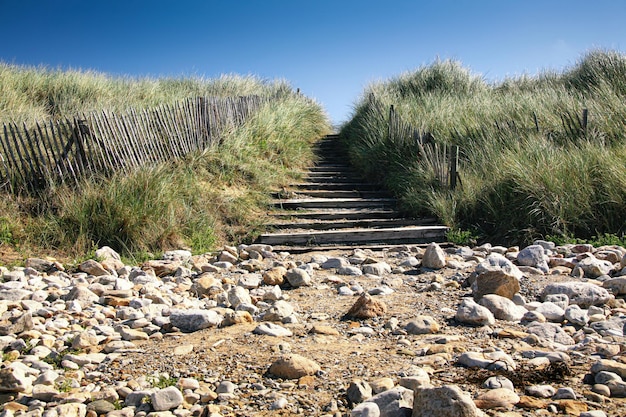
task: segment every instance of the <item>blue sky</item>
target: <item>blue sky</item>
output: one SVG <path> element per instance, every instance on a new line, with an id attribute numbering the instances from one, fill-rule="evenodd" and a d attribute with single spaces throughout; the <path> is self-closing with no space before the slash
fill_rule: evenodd
<path id="1" fill-rule="evenodd" d="M 624 51 L 626 47 L 626 2 L 621 0 L 578 1 L 572 0 L 480 1 L 451 0 L 431 1 L 309 0 L 149 1 L 119 0 L 0 0 L 0 61 L 16 64 L 92 70 L 126 76 L 195 76 L 214 77 L 224 74 L 250 74 L 269 79 L 286 79 L 293 86 L 322 103 L 333 121 L 338 123 L 349 119 L 354 104 L 369 83 L 386 79 L 433 62 L 437 58 L 459 60 L 474 72 L 491 81 L 526 73 L 531 75 L 545 69 L 559 70 L 572 65 L 587 51 L 596 48 Z"/>

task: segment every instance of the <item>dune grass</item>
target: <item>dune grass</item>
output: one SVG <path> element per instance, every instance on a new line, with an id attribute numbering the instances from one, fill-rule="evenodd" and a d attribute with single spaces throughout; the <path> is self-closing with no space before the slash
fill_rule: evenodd
<path id="1" fill-rule="evenodd" d="M 191 79 L 119 79 L 91 72 L 67 72 L 5 66 L 0 66 L 0 79 L 9 73 L 14 87 L 4 86 L 0 94 L 13 91 L 3 103 L 11 102 L 0 109 L 0 118 L 18 115 L 26 119 L 69 115 L 102 108 L 117 110 L 129 107 L 142 108 L 197 95 L 237 96 L 250 94 L 271 95 L 274 99 L 265 104 L 243 124 L 226 133 L 221 145 L 188 155 L 185 159 L 142 169 L 129 175 L 120 174 L 107 178 L 88 178 L 75 187 L 58 186 L 38 196 L 1 195 L 0 209 L 11 216 L 0 216 L 0 245 L 10 246 L 22 256 L 33 254 L 52 254 L 64 259 L 80 258 L 98 246 L 109 245 L 130 259 L 139 260 L 169 249 L 187 248 L 196 253 L 204 253 L 226 243 L 235 244 L 252 241 L 263 227 L 271 190 L 277 190 L 291 182 L 313 158 L 312 143 L 331 130 L 328 118 L 317 102 L 295 92 L 284 81 L 266 81 L 253 77 L 226 76 L 213 80 Z M 38 84 L 29 94 L 16 92 L 20 83 Z"/>
<path id="2" fill-rule="evenodd" d="M 474 231 L 485 239 L 519 243 L 546 236 L 576 236 L 584 238 L 610 233 L 620 235 L 626 231 L 626 57 L 613 51 L 593 51 L 584 56 L 575 66 L 561 73 L 549 72 L 488 83 L 455 61 L 439 61 L 389 80 L 369 86 L 356 106 L 353 117 L 342 129 L 342 136 L 349 148 L 352 160 L 364 175 L 384 184 L 398 195 L 406 211 L 415 216 L 434 215 L 451 227 Z M 388 121 L 390 104 L 401 119 L 432 135 L 435 142 L 460 145 L 462 187 L 450 191 L 436 182 L 421 158 L 411 138 L 388 137 Z M 588 109 L 589 120 L 585 130 L 582 125 L 582 109 Z"/>

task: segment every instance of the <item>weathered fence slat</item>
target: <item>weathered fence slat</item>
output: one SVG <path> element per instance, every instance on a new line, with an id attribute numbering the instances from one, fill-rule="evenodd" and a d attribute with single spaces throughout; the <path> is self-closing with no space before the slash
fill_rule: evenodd
<path id="1" fill-rule="evenodd" d="M 212 97 L 197 97 L 139 112 L 132 109 L 123 114 L 115 114 L 104 111 L 85 114 L 69 119 L 34 123 L 30 130 L 26 124 L 19 128 L 15 123 L 5 123 L 0 134 L 0 179 L 11 184 L 11 191 L 30 190 L 49 186 L 55 183 L 77 182 L 80 178 L 98 174 L 109 175 L 120 169 L 127 173 L 146 164 L 153 164 L 183 157 L 191 152 L 200 151 L 220 143 L 224 133 L 246 121 L 270 97 L 249 96 L 224 98 Z"/>

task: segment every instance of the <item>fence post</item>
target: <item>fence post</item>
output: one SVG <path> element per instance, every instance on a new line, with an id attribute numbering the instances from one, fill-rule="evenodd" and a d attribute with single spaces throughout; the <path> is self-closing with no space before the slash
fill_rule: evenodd
<path id="1" fill-rule="evenodd" d="M 389 114 L 388 134 L 388 137 L 391 141 L 391 139 L 393 136 L 393 121 L 395 118 L 395 112 L 394 105 L 390 105 Z"/>
<path id="2" fill-rule="evenodd" d="M 450 189 L 452 190 L 456 189 L 458 172 L 459 152 L 459 146 L 453 145 L 450 150 L 450 173 L 449 177 L 450 183 Z"/>
<path id="3" fill-rule="evenodd" d="M 586 136 L 587 132 L 588 118 L 588 110 L 587 108 L 583 108 L 582 113 L 582 127 L 584 135 Z"/>

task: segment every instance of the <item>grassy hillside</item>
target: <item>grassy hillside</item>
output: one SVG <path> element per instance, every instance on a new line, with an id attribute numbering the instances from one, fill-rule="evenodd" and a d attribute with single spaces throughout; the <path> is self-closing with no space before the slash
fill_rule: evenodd
<path id="1" fill-rule="evenodd" d="M 189 248 L 198 253 L 210 250 L 221 244 L 251 241 L 263 223 L 270 191 L 286 185 L 313 159 L 312 144 L 330 130 L 329 120 L 318 103 L 295 92 L 283 81 L 265 81 L 252 77 L 227 76 L 214 80 L 192 79 L 119 79 L 102 74 L 87 72 L 64 72 L 2 65 L 0 69 L 0 121 L 8 118 L 29 121 L 42 117 L 67 116 L 92 110 L 148 107 L 198 95 L 235 96 L 253 94 L 275 96 L 243 125 L 228 133 L 221 146 L 190 155 L 186 159 L 141 170 L 132 175 L 117 175 L 107 179 L 95 178 L 83 182 L 77 187 L 59 187 L 36 197 L 0 195 L 0 265 L 3 253 L 20 258 L 32 254 L 55 254 L 66 259 L 83 256 L 96 246 L 109 245 L 129 257 L 141 258 L 147 254 L 175 248 Z"/>
<path id="2" fill-rule="evenodd" d="M 291 93 L 292 89 L 284 80 L 265 81 L 253 76 L 225 75 L 216 79 L 194 78 L 142 78 L 116 77 L 103 73 L 91 71 L 50 69 L 45 67 L 29 67 L 12 65 L 0 62 L 0 122 L 12 120 L 20 123 L 59 117 L 72 117 L 84 112 L 103 109 L 114 111 L 121 111 L 130 107 L 135 108 L 153 107 L 161 104 L 174 102 L 197 96 L 217 96 L 221 97 L 251 95 L 273 95 L 281 93 Z"/>
<path id="3" fill-rule="evenodd" d="M 449 226 L 472 230 L 485 238 L 511 242 L 521 242 L 548 235 L 585 238 L 606 233 L 623 234 L 626 227 L 626 56 L 616 52 L 595 51 L 586 55 L 574 66 L 561 73 L 545 72 L 535 76 L 522 76 L 491 84 L 455 61 L 440 61 L 386 81 L 369 86 L 356 106 L 353 117 L 342 129 L 342 136 L 348 145 L 352 160 L 364 175 L 385 184 L 399 196 L 405 209 L 413 215 L 435 215 Z M 390 104 L 403 121 L 431 134 L 436 142 L 460 145 L 461 152 L 461 172 L 462 186 L 452 191 L 434 181 L 428 166 L 419 155 L 414 140 L 387 134 Z M 588 109 L 588 129 L 582 129 L 582 109 Z"/>

